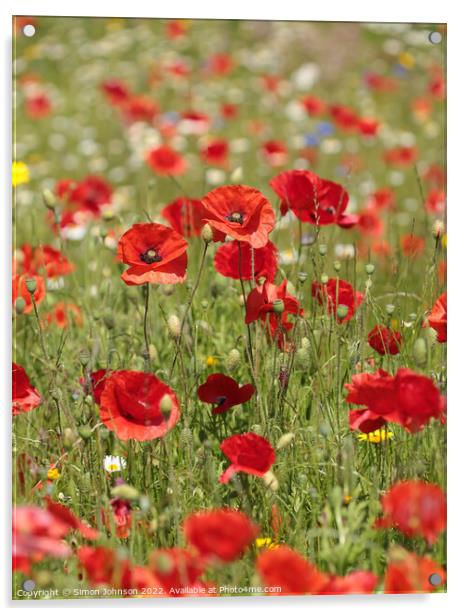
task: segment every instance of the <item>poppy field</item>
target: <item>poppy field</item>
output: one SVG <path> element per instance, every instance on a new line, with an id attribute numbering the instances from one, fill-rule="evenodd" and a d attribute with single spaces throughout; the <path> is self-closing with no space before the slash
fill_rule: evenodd
<path id="1" fill-rule="evenodd" d="M 13 19 L 14 98 L 12 315 L 13 319 L 13 599 L 156 598 L 445 592 L 446 588 L 446 256 L 445 75 L 446 27 L 436 24 L 397 24 L 32 17 Z"/>

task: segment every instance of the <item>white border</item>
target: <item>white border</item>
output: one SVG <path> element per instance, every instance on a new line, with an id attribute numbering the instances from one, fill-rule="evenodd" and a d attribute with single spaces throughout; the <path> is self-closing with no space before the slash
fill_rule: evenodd
<path id="1" fill-rule="evenodd" d="M 123 600 L 98 602 L 88 600 L 78 603 L 80 610 L 96 608 L 103 610 L 150 608 L 160 611 L 189 609 L 189 613 L 215 609 L 230 612 L 248 609 L 264 609 L 277 614 L 284 609 L 300 612 L 353 615 L 377 612 L 390 613 L 396 610 L 427 615 L 445 611 L 454 614 L 462 612 L 462 586 L 466 586 L 465 559 L 466 555 L 465 467 L 464 455 L 466 432 L 466 413 L 464 380 L 466 315 L 465 279 L 466 261 L 465 245 L 466 221 L 465 87 L 464 70 L 466 23 L 461 17 L 461 1 L 393 0 L 386 3 L 360 1 L 288 2 L 267 1 L 263 3 L 239 0 L 229 3 L 207 0 L 188 1 L 172 0 L 168 3 L 150 3 L 139 0 L 117 4 L 108 0 L 67 0 L 16 1 L 2 0 L 0 11 L 0 26 L 3 57 L 0 66 L 2 92 L 1 134 L 4 140 L 1 148 L 0 185 L 4 188 L 1 204 L 1 321 L 0 342 L 2 357 L 0 409 L 3 417 L 3 505 L 0 509 L 5 539 L 3 545 L 10 546 L 9 513 L 9 428 L 10 320 L 10 260 L 11 147 L 11 15 L 57 15 L 151 17 L 187 17 L 191 18 L 356 21 L 448 23 L 448 111 L 449 289 L 449 376 L 448 481 L 449 489 L 448 594 L 431 596 L 319 597 L 271 599 L 233 599 L 183 600 L 163 602 Z M 77 607 L 75 601 L 27 603 L 17 607 L 8 601 L 10 580 L 5 574 L 0 574 L 1 598 L 6 607 L 21 612 L 35 608 L 68 609 Z M 4 550 L 2 572 L 10 569 L 8 550 Z"/>

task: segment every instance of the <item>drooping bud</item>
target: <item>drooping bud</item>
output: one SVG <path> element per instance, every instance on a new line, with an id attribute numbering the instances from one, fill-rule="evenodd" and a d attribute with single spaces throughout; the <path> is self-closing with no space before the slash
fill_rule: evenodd
<path id="1" fill-rule="evenodd" d="M 173 314 L 168 317 L 167 323 L 170 335 L 174 338 L 179 338 L 181 334 L 181 322 L 177 315 Z"/>
<path id="2" fill-rule="evenodd" d="M 52 191 L 48 189 L 44 189 L 42 193 L 43 200 L 44 204 L 47 208 L 48 209 L 53 211 L 55 209 L 57 201 L 55 196 L 53 192 Z"/>
<path id="3" fill-rule="evenodd" d="M 111 490 L 111 494 L 113 497 L 120 498 L 124 500 L 137 500 L 139 497 L 139 491 L 134 487 L 124 483 L 119 485 L 114 486 Z"/>
<path id="4" fill-rule="evenodd" d="M 268 488 L 275 492 L 277 491 L 279 487 L 279 483 L 276 477 L 273 473 L 273 472 L 269 470 L 264 474 L 262 478 L 265 485 Z"/>
<path id="5" fill-rule="evenodd" d="M 33 278 L 27 278 L 26 281 L 26 287 L 28 292 L 32 295 L 36 292 L 37 286 L 36 280 Z"/>
<path id="6" fill-rule="evenodd" d="M 18 297 L 15 302 L 15 310 L 17 314 L 21 314 L 23 313 L 26 306 L 26 303 L 23 297 Z"/>
<path id="7" fill-rule="evenodd" d="M 339 304 L 337 307 L 336 313 L 338 318 L 341 319 L 345 319 L 348 314 L 348 306 L 347 306 L 343 304 Z"/>
<path id="8" fill-rule="evenodd" d="M 281 436 L 276 446 L 276 449 L 279 450 L 284 448 L 291 444 L 295 437 L 295 434 L 290 432 L 285 434 Z"/>
<path id="9" fill-rule="evenodd" d="M 228 371 L 231 372 L 235 371 L 239 365 L 241 360 L 241 355 L 238 349 L 234 348 L 229 353 L 226 359 L 226 360 L 225 364 Z"/>
<path id="10" fill-rule="evenodd" d="M 205 243 L 208 244 L 213 240 L 213 231 L 211 227 L 207 222 L 202 228 L 201 232 L 201 236 Z"/>
<path id="11" fill-rule="evenodd" d="M 172 408 L 172 402 L 171 398 L 169 394 L 163 394 L 165 395 L 161 398 L 160 405 L 160 410 L 165 419 L 166 419 L 167 421 L 170 416 Z"/>

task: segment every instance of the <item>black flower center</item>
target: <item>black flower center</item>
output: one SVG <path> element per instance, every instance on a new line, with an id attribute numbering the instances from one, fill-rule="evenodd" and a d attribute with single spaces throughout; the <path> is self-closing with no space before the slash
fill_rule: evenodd
<path id="1" fill-rule="evenodd" d="M 243 224 L 243 214 L 240 212 L 233 212 L 228 216 L 226 217 L 228 221 L 240 224 Z"/>
<path id="2" fill-rule="evenodd" d="M 227 398 L 226 396 L 219 396 L 216 399 L 216 403 L 219 405 L 225 404 L 223 403 L 226 402 Z"/>
<path id="3" fill-rule="evenodd" d="M 147 264 L 151 264 L 157 262 L 161 262 L 162 258 L 157 250 L 158 249 L 152 248 L 147 249 L 144 253 L 140 254 L 140 258 L 143 262 Z"/>

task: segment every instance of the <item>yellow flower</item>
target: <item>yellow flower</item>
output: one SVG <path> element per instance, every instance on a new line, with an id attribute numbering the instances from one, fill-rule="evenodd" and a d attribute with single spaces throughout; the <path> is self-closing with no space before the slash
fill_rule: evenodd
<path id="1" fill-rule="evenodd" d="M 343 502 L 346 506 L 347 505 L 351 502 L 352 498 L 352 496 L 348 494 L 347 494 L 343 496 Z"/>
<path id="2" fill-rule="evenodd" d="M 52 481 L 59 479 L 60 475 L 59 470 L 55 467 L 53 467 L 49 469 L 47 473 L 47 478 Z"/>
<path id="3" fill-rule="evenodd" d="M 409 69 L 413 68 L 415 64 L 415 59 L 411 54 L 407 52 L 404 52 L 400 54 L 399 58 L 399 62 L 404 68 Z"/>
<path id="4" fill-rule="evenodd" d="M 258 549 L 262 548 L 273 549 L 279 546 L 279 544 L 275 542 L 269 537 L 264 537 L 262 538 L 258 538 L 255 540 L 255 544 Z"/>
<path id="5" fill-rule="evenodd" d="M 25 163 L 21 161 L 14 161 L 12 168 L 12 181 L 13 187 L 24 183 L 28 183 L 30 178 L 29 169 Z"/>
<path id="6" fill-rule="evenodd" d="M 218 364 L 218 359 L 210 355 L 206 358 L 206 364 L 208 367 L 212 367 Z"/>
<path id="7" fill-rule="evenodd" d="M 399 321 L 396 319 L 392 319 L 391 321 L 391 325 L 392 329 L 397 330 L 398 330 L 399 326 Z"/>
<path id="8" fill-rule="evenodd" d="M 358 435 L 358 440 L 363 441 L 368 441 L 372 443 L 379 443 L 384 441 L 393 439 L 393 432 L 382 428 L 369 433 L 368 434 L 362 433 Z"/>

